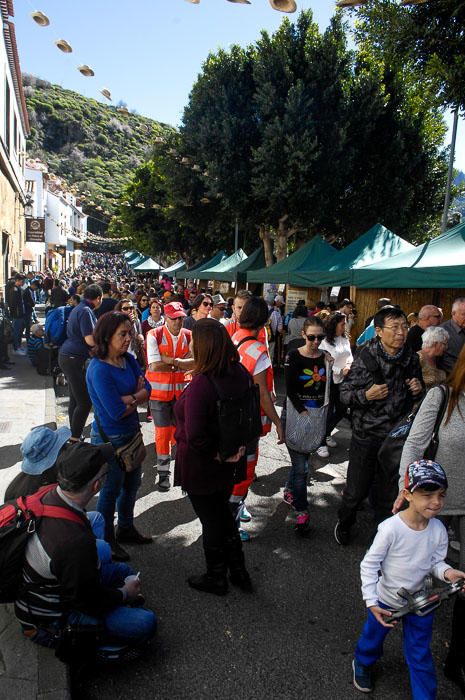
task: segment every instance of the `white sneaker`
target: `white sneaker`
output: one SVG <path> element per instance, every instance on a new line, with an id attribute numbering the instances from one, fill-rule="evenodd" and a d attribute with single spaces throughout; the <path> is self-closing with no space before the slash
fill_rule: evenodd
<path id="1" fill-rule="evenodd" d="M 26 355 L 26 349 L 25 349 L 20 348 L 15 351 L 14 352 L 15 355 L 19 355 L 22 356 Z"/>
<path id="2" fill-rule="evenodd" d="M 322 458 L 328 458 L 329 456 L 329 451 L 327 446 L 323 445 L 318 448 L 316 452 L 317 455 Z"/>
<path id="3" fill-rule="evenodd" d="M 337 447 L 338 444 L 332 436 L 328 436 L 326 439 L 326 445 L 329 447 L 333 448 Z"/>

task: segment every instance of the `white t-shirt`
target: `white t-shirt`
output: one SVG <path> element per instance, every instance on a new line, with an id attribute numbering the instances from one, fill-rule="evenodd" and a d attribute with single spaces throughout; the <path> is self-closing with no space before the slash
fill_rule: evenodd
<path id="1" fill-rule="evenodd" d="M 336 336 L 334 340 L 334 346 L 325 339 L 320 344 L 319 349 L 328 352 L 334 360 L 332 368 L 332 375 L 334 384 L 340 384 L 344 377 L 343 372 L 344 368 L 349 367 L 353 363 L 353 358 L 349 340 L 344 336 Z"/>
<path id="2" fill-rule="evenodd" d="M 147 360 L 149 365 L 153 363 L 161 361 L 161 355 L 155 334 L 149 333 L 147 336 Z M 165 331 L 168 332 L 172 339 L 174 352 L 176 352 L 177 343 L 180 336 L 173 336 L 166 326 Z"/>
<path id="3" fill-rule="evenodd" d="M 422 589 L 426 575 L 431 573 L 437 578 L 444 581 L 444 572 L 451 567 L 444 561 L 447 554 L 448 544 L 448 537 L 446 529 L 440 521 L 434 518 L 429 521 L 427 527 L 422 531 L 413 530 L 402 519 L 399 513 L 380 523 L 373 543 L 361 563 L 362 595 L 367 607 L 377 605 L 379 601 L 395 609 L 402 607 L 406 602 L 396 594 L 401 587 L 412 593 Z"/>

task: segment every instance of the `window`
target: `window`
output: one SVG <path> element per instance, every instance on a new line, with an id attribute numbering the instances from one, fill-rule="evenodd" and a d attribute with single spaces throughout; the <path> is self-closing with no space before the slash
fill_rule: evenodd
<path id="1" fill-rule="evenodd" d="M 18 154 L 18 123 L 17 119 L 16 114 L 14 114 L 13 123 L 13 129 L 14 149 L 15 153 Z"/>
<path id="2" fill-rule="evenodd" d="M 10 116 L 11 102 L 10 87 L 7 79 L 5 79 L 5 144 L 8 155 L 10 152 L 10 136 L 11 138 L 10 129 Z"/>

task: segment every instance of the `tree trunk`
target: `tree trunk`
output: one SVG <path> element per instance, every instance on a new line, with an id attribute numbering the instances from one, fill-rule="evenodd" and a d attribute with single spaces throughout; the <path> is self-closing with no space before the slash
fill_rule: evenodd
<path id="1" fill-rule="evenodd" d="M 259 228 L 259 236 L 263 244 L 266 266 L 268 267 L 273 264 L 273 242 L 271 232 L 268 226 L 262 224 Z"/>
<path id="2" fill-rule="evenodd" d="M 289 228 L 285 225 L 289 215 L 285 215 L 279 219 L 279 223 L 275 235 L 275 242 L 276 260 L 279 261 L 284 260 L 287 256 L 287 242 L 290 237 L 296 233 L 299 229 L 296 227 Z"/>

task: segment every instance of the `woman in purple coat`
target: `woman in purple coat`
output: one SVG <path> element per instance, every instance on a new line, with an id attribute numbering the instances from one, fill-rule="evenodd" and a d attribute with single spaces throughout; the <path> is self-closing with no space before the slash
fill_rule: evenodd
<path id="1" fill-rule="evenodd" d="M 223 325 L 214 319 L 203 319 L 194 324 L 192 331 L 192 350 L 195 362 L 192 380 L 176 403 L 175 409 L 177 424 L 175 436 L 177 443 L 175 470 L 175 485 L 179 485 L 187 494 L 202 525 L 203 545 L 207 567 L 205 575 L 188 577 L 188 584 L 195 589 L 224 596 L 228 589 L 227 573 L 229 568 L 230 582 L 246 591 L 252 591 L 252 584 L 245 566 L 242 545 L 235 520 L 230 509 L 229 500 L 234 483 L 241 481 L 245 475 L 245 445 L 238 448 L 238 453 L 221 463 L 219 453 L 217 406 L 218 394 L 212 377 L 222 394 L 238 399 L 246 391 L 250 381 L 246 370 L 240 365 L 238 353 Z"/>

